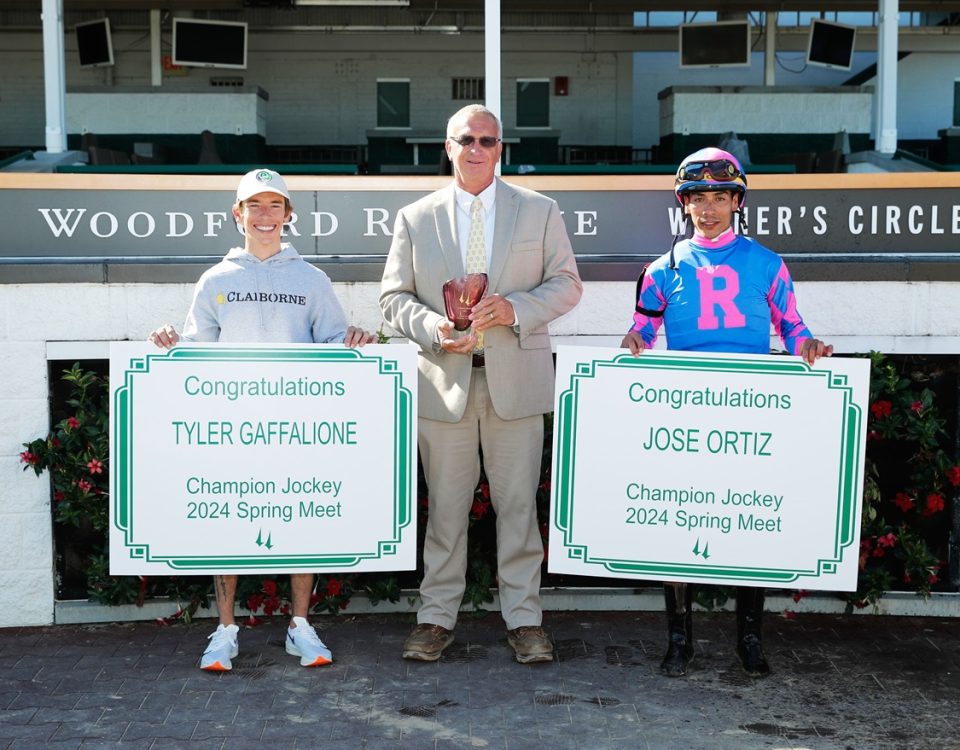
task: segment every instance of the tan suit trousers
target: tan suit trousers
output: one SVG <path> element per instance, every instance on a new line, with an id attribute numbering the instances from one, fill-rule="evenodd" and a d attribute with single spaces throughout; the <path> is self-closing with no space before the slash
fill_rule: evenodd
<path id="1" fill-rule="evenodd" d="M 512 420 L 499 419 L 492 406 L 484 369 L 473 368 L 466 409 L 462 419 L 453 423 L 421 418 L 419 422 L 419 445 L 428 487 L 429 511 L 424 548 L 424 576 L 420 590 L 422 602 L 417 621 L 454 629 L 465 588 L 469 515 L 479 477 L 481 448 L 496 519 L 499 590 L 502 615 L 508 629 L 541 624 L 542 616 L 539 593 L 543 548 L 536 516 L 536 490 L 539 482 L 543 440 L 543 416 L 539 414 Z"/>

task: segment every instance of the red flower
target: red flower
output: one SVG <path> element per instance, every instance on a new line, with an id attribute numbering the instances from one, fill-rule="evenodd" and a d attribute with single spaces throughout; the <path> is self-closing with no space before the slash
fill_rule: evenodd
<path id="1" fill-rule="evenodd" d="M 948 481 L 954 486 L 960 485 L 960 465 L 956 465 L 947 470 L 946 475 Z"/>
<path id="2" fill-rule="evenodd" d="M 797 616 L 796 613 L 788 609 L 785 609 L 782 614 L 783 618 L 789 620 L 795 620 Z"/>
<path id="3" fill-rule="evenodd" d="M 942 511 L 945 506 L 945 502 L 943 496 L 938 493 L 930 493 L 926 499 L 926 505 L 922 515 L 926 516 L 930 516 L 937 512 Z"/>
<path id="4" fill-rule="evenodd" d="M 885 548 L 891 548 L 895 546 L 897 541 L 896 535 L 889 531 L 887 534 L 876 538 L 878 548 L 882 547 Z"/>
<path id="5" fill-rule="evenodd" d="M 919 415 L 923 410 L 923 405 L 921 401 L 916 401 L 911 404 L 910 409 Z"/>
<path id="6" fill-rule="evenodd" d="M 909 573 L 904 573 L 903 578 L 903 582 L 907 584 L 911 583 L 911 577 Z"/>
<path id="7" fill-rule="evenodd" d="M 263 580 L 262 588 L 263 592 L 268 596 L 272 597 L 276 596 L 277 592 L 277 585 L 275 581 L 271 579 Z"/>
<path id="8" fill-rule="evenodd" d="M 103 473 L 103 463 L 99 460 L 94 458 L 90 462 L 86 463 L 89 470 L 92 475 L 97 474 Z"/>
<path id="9" fill-rule="evenodd" d="M 490 488 L 488 483 L 481 483 L 479 486 L 480 493 L 482 497 L 485 501 L 489 501 L 491 496 L 490 492 Z"/>
<path id="10" fill-rule="evenodd" d="M 36 465 L 39 461 L 39 457 L 29 451 L 24 451 L 19 454 L 20 462 L 30 465 Z"/>
<path id="11" fill-rule="evenodd" d="M 914 508 L 914 500 L 907 494 L 903 492 L 898 492 L 895 496 L 894 503 L 899 507 L 901 511 L 906 512 Z"/>
<path id="12" fill-rule="evenodd" d="M 475 519 L 480 520 L 484 518 L 490 510 L 491 506 L 490 502 L 484 502 L 480 500 L 475 500 L 472 505 L 471 510 L 471 514 Z"/>
<path id="13" fill-rule="evenodd" d="M 53 496 L 55 501 L 56 502 L 60 502 L 64 500 L 65 498 L 65 494 L 61 491 L 55 491 Z"/>
<path id="14" fill-rule="evenodd" d="M 335 597 L 340 595 L 342 589 L 342 585 L 340 580 L 335 578 L 329 578 L 326 589 L 329 596 Z"/>
<path id="15" fill-rule="evenodd" d="M 932 585 L 937 583 L 939 579 L 938 580 L 938 576 L 934 573 L 930 573 L 928 580 L 928 583 Z"/>
<path id="16" fill-rule="evenodd" d="M 876 420 L 880 420 L 891 414 L 892 408 L 891 402 L 886 400 L 880 400 L 873 403 L 870 408 L 873 415 Z"/>
<path id="17" fill-rule="evenodd" d="M 810 593 L 806 590 L 801 590 L 796 590 L 793 596 L 794 603 L 798 603 L 805 597 Z"/>
<path id="18" fill-rule="evenodd" d="M 280 600 L 274 596 L 266 599 L 263 603 L 263 611 L 265 616 L 272 616 L 275 611 L 280 607 Z"/>
<path id="19" fill-rule="evenodd" d="M 85 493 L 89 492 L 92 488 L 93 484 L 85 479 L 82 479 L 77 482 L 77 486 L 81 491 Z"/>
<path id="20" fill-rule="evenodd" d="M 80 421 L 73 416 L 70 416 L 67 421 L 68 430 L 77 429 L 80 425 Z"/>
<path id="21" fill-rule="evenodd" d="M 264 598 L 261 594 L 253 594 L 248 598 L 246 603 L 247 609 L 252 612 L 256 612 L 261 606 L 263 602 Z"/>
<path id="22" fill-rule="evenodd" d="M 880 439 L 880 434 L 874 430 L 870 430 L 867 434 L 866 438 L 868 442 L 869 441 Z"/>
<path id="23" fill-rule="evenodd" d="M 252 614 L 248 616 L 245 624 L 249 627 L 254 627 L 261 624 L 261 620 Z"/>
<path id="24" fill-rule="evenodd" d="M 60 446 L 60 442 L 57 438 L 53 438 L 52 437 L 51 442 L 52 447 L 56 448 Z"/>

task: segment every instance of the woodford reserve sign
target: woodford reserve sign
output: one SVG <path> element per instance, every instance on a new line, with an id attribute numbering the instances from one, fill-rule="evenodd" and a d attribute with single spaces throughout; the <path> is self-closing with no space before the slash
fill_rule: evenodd
<path id="1" fill-rule="evenodd" d="M 549 571 L 594 576 L 852 591 L 857 585 L 869 360 L 825 358 L 810 366 L 797 357 L 647 351 L 636 357 L 619 349 L 562 346 L 558 347 Z"/>
<path id="2" fill-rule="evenodd" d="M 119 259 L 147 263 L 159 258 L 175 262 L 211 262 L 240 238 L 229 213 L 238 176 L 106 175 L 9 175 L 0 175 L 0 194 L 8 220 L 4 243 L 0 247 L 0 264 Z M 848 259 L 864 256 L 956 256 L 960 229 L 960 174 L 915 174 L 757 175 L 751 178 L 747 204 L 748 233 L 786 257 L 810 255 Z M 508 177 L 507 181 L 540 190 L 558 201 L 579 261 L 637 261 L 661 254 L 681 226 L 682 214 L 672 194 L 673 177 L 661 176 Z M 295 208 L 295 218 L 285 234 L 306 258 L 330 264 L 367 261 L 383 264 L 398 209 L 448 182 L 449 178 L 399 177 L 288 177 Z"/>
<path id="3" fill-rule="evenodd" d="M 355 572 L 412 569 L 416 564 L 416 348 L 411 345 L 369 345 L 357 350 L 338 345 L 255 345 L 187 344 L 165 351 L 144 343 L 112 343 L 110 367 L 111 405 L 110 569 L 112 574 L 277 572 L 286 571 Z"/>

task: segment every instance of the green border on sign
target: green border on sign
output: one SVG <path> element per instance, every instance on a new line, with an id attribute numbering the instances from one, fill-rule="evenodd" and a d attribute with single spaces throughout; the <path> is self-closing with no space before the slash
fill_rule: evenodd
<path id="1" fill-rule="evenodd" d="M 756 359 L 677 357 L 659 355 L 648 352 L 639 357 L 628 354 L 617 355 L 613 360 L 596 360 L 578 363 L 570 381 L 570 387 L 561 393 L 555 419 L 556 443 L 555 510 L 554 525 L 563 535 L 563 544 L 569 558 L 601 566 L 611 573 L 642 577 L 647 574 L 667 576 L 711 578 L 719 582 L 754 581 L 761 583 L 780 584 L 794 581 L 801 576 L 817 577 L 836 573 L 845 551 L 855 545 L 854 533 L 857 520 L 858 499 L 861 492 L 858 473 L 863 419 L 862 409 L 852 400 L 853 393 L 845 375 L 825 370 L 814 370 L 800 359 L 769 357 L 761 361 Z M 809 569 L 784 569 L 675 563 L 652 560 L 615 559 L 592 555 L 586 546 L 574 541 L 573 517 L 576 464 L 577 418 L 581 382 L 597 377 L 598 371 L 610 368 L 646 369 L 781 375 L 820 379 L 827 389 L 838 391 L 843 399 L 841 422 L 841 458 L 837 479 L 837 508 L 834 521 L 832 556 L 812 561 Z"/>
<path id="2" fill-rule="evenodd" d="M 180 348 L 132 360 L 124 373 L 124 383 L 113 394 L 115 443 L 113 472 L 114 478 L 114 527 L 124 533 L 124 544 L 132 559 L 141 559 L 151 563 L 165 563 L 171 568 L 184 571 L 199 571 L 228 568 L 242 569 L 339 568 L 353 567 L 366 559 L 379 559 L 396 553 L 404 529 L 412 524 L 415 474 L 412 470 L 415 445 L 415 426 L 412 419 L 412 393 L 403 383 L 396 361 L 379 356 L 369 356 L 356 349 L 346 348 L 331 349 L 311 347 L 275 349 L 237 348 L 219 346 L 214 348 L 198 347 Z M 133 447 L 132 410 L 136 379 L 149 373 L 153 362 L 162 360 L 195 362 L 214 361 L 243 362 L 330 362 L 375 365 L 379 374 L 393 379 L 393 429 L 394 433 L 392 527 L 391 538 L 378 540 L 375 550 L 301 555 L 259 553 L 255 556 L 232 555 L 226 556 L 173 556 L 161 554 L 133 538 L 134 490 L 132 465 Z"/>

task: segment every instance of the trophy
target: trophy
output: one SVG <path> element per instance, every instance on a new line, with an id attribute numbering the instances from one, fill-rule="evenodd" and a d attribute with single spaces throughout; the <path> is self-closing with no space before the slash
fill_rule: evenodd
<path id="1" fill-rule="evenodd" d="M 470 316 L 472 308 L 480 301 L 487 289 L 487 273 L 470 273 L 465 275 L 447 280 L 443 285 L 443 292 L 446 314 L 449 320 L 453 321 L 455 330 L 464 331 L 471 326 Z"/>

